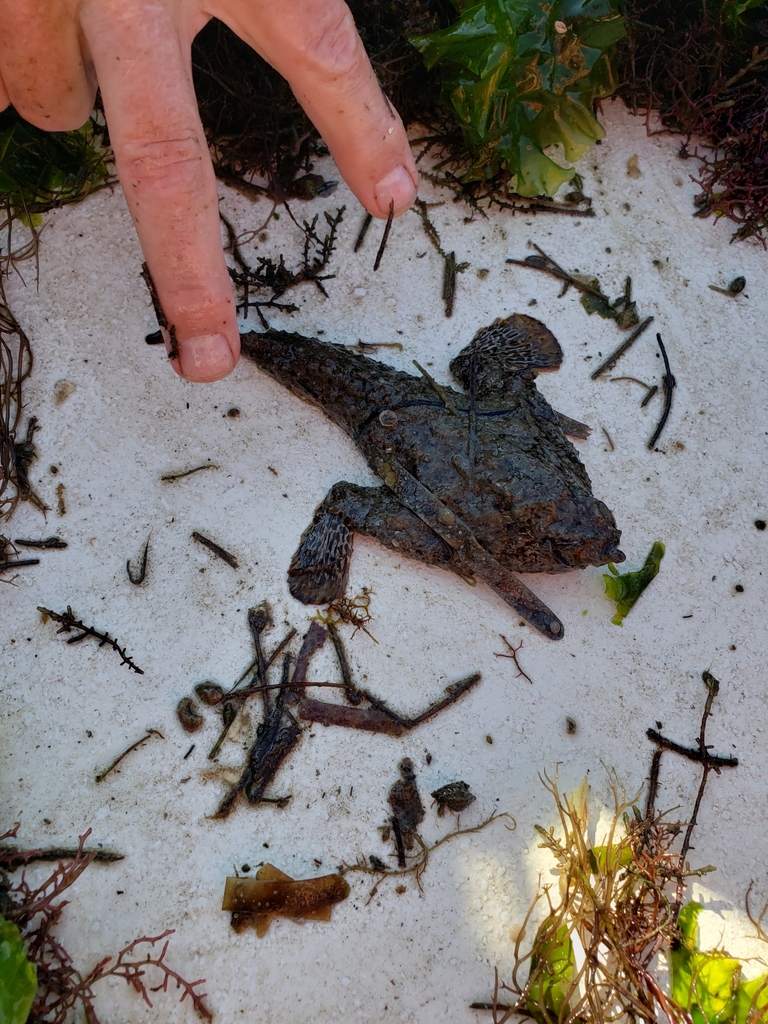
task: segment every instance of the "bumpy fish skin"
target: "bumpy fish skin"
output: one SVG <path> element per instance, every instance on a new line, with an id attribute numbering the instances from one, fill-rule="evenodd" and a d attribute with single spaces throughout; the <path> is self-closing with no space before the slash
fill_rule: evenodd
<path id="1" fill-rule="evenodd" d="M 242 352 L 298 396 L 318 406 L 348 433 L 387 486 L 377 490 L 339 482 L 321 505 L 292 565 L 294 597 L 319 603 L 343 586 L 351 543 L 338 536 L 340 530 L 366 533 L 405 555 L 465 574 L 473 568 L 471 547 L 454 542 L 437 524 L 456 521 L 503 569 L 521 572 L 554 572 L 624 560 L 618 546 L 620 535 L 610 510 L 593 495 L 590 480 L 576 450 L 561 430 L 563 421 L 535 387 L 535 369 L 556 369 L 562 357 L 558 343 L 542 323 L 520 314 L 486 327 L 450 366 L 469 394 L 393 368 L 347 348 L 290 333 L 273 331 L 242 336 Z M 413 481 L 418 493 L 436 499 L 432 514 L 423 515 L 381 468 L 391 464 Z M 345 547 L 343 566 L 322 583 L 320 570 L 323 559 L 331 566 L 334 547 Z M 309 573 L 306 586 L 298 577 Z"/>

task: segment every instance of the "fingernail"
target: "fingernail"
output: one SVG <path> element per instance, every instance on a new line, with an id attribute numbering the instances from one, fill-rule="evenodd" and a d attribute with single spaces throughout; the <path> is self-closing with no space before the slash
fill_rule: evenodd
<path id="1" fill-rule="evenodd" d="M 405 212 L 412 204 L 417 194 L 417 185 L 405 167 L 400 165 L 378 182 L 374 188 L 374 196 L 381 215 L 385 216 L 389 213 L 390 203 L 394 202 L 394 210 L 396 215 Z"/>
<path id="2" fill-rule="evenodd" d="M 185 339 L 179 342 L 179 361 L 182 375 L 186 380 L 194 382 L 212 382 L 227 376 L 234 368 L 236 360 L 225 337 L 219 334 L 209 334 Z"/>

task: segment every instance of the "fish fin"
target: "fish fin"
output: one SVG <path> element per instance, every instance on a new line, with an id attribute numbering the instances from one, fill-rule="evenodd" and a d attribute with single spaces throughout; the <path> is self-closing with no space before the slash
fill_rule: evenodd
<path id="1" fill-rule="evenodd" d="M 299 547 L 292 560 L 288 573 L 289 590 L 293 597 L 305 604 L 326 604 L 343 597 L 347 581 L 352 549 L 352 535 L 341 515 L 326 512 L 317 516 L 302 537 Z"/>
<path id="2" fill-rule="evenodd" d="M 450 367 L 453 377 L 462 384 L 466 391 L 470 392 L 473 356 L 475 361 L 476 387 L 481 391 L 503 384 L 505 377 L 527 370 L 555 370 L 561 365 L 563 356 L 562 350 L 556 338 L 542 322 L 525 314 L 513 314 L 507 318 L 495 320 L 491 325 L 479 331 L 470 343 L 452 360 Z"/>
<path id="3" fill-rule="evenodd" d="M 579 439 L 585 440 L 590 436 L 592 428 L 590 426 L 559 412 L 555 411 L 555 416 L 560 427 L 564 434 Z"/>
<path id="4" fill-rule="evenodd" d="M 321 921 L 331 921 L 332 904 L 327 904 L 327 905 L 303 912 L 299 916 L 302 920 Z"/>
<path id="5" fill-rule="evenodd" d="M 278 869 L 273 865 L 269 863 L 265 863 L 258 871 L 254 877 L 260 881 L 293 881 L 292 878 Z"/>
<path id="6" fill-rule="evenodd" d="M 262 938 L 266 934 L 268 930 L 274 915 L 272 914 L 252 914 L 252 920 L 256 930 L 257 937 Z"/>

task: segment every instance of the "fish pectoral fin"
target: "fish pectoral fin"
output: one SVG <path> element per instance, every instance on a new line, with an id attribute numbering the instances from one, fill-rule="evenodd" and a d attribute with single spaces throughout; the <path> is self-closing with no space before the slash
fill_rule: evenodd
<path id="1" fill-rule="evenodd" d="M 452 375 L 469 392 L 473 371 L 481 386 L 503 382 L 506 376 L 526 370 L 556 370 L 561 365 L 563 356 L 562 350 L 556 338 L 542 322 L 525 314 L 513 314 L 507 318 L 497 319 L 494 323 L 478 332 L 470 343 L 452 360 L 450 367 Z"/>
<path id="2" fill-rule="evenodd" d="M 324 512 L 317 516 L 302 537 L 299 547 L 292 560 L 288 574 L 289 589 L 292 596 L 304 604 L 326 604 L 343 597 L 347 581 L 352 549 L 352 535 L 341 514 Z"/>
<path id="3" fill-rule="evenodd" d="M 293 881 L 292 878 L 278 869 L 273 865 L 269 863 L 264 863 L 256 873 L 255 878 L 261 881 Z"/>
<path id="4" fill-rule="evenodd" d="M 296 916 L 303 920 L 318 921 L 331 921 L 332 904 L 328 904 L 312 910 L 304 911 L 300 914 Z"/>
<path id="5" fill-rule="evenodd" d="M 579 439 L 585 440 L 590 436 L 592 429 L 589 425 L 583 423 L 555 410 L 555 416 L 560 427 L 564 434 Z"/>

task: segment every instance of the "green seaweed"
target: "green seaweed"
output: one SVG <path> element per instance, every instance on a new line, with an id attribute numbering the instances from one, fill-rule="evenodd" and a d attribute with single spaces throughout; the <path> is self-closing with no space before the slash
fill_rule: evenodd
<path id="1" fill-rule="evenodd" d="M 672 999 L 681 1007 L 689 1012 L 694 1024 L 742 1024 L 768 1021 L 768 974 L 749 981 L 742 981 L 742 962 L 720 949 L 702 952 L 699 947 L 699 930 L 698 919 L 703 907 L 698 902 L 690 902 L 681 908 L 678 920 L 682 940 L 669 953 Z"/>
<path id="2" fill-rule="evenodd" d="M 18 927 L 0 915 L 0 1024 L 25 1024 L 37 990 L 37 968 L 28 960 L 26 949 Z"/>
<path id="3" fill-rule="evenodd" d="M 661 542 L 655 542 L 652 547 L 641 569 L 631 572 L 620 574 L 612 563 L 607 564 L 611 575 L 603 574 L 606 594 L 617 603 L 617 610 L 611 621 L 616 625 L 622 626 L 624 618 L 632 608 L 640 596 L 659 571 L 661 561 L 665 552 L 665 545 Z"/>
<path id="4" fill-rule="evenodd" d="M 571 168 L 563 168 L 544 153 L 545 148 L 560 142 L 567 160 L 578 160 L 605 134 L 593 111 L 595 101 L 614 92 L 615 86 L 610 54 L 614 45 L 626 33 L 616 0 L 555 0 L 550 5 L 534 0 L 452 0 L 460 18 L 449 28 L 409 37 L 430 70 L 440 65 L 443 103 L 451 106 L 474 160 L 463 181 L 491 180 L 504 170 L 517 177 L 516 192 L 522 196 L 551 195 L 576 172 Z"/>
<path id="5" fill-rule="evenodd" d="M 34 224 L 39 223 L 39 214 L 47 208 L 78 200 L 104 184 L 108 177 L 104 152 L 97 142 L 101 130 L 91 118 L 79 130 L 67 132 L 46 132 L 24 121 L 11 108 L 0 114 L 0 203 L 4 203 L 18 216 L 23 216 Z"/>

